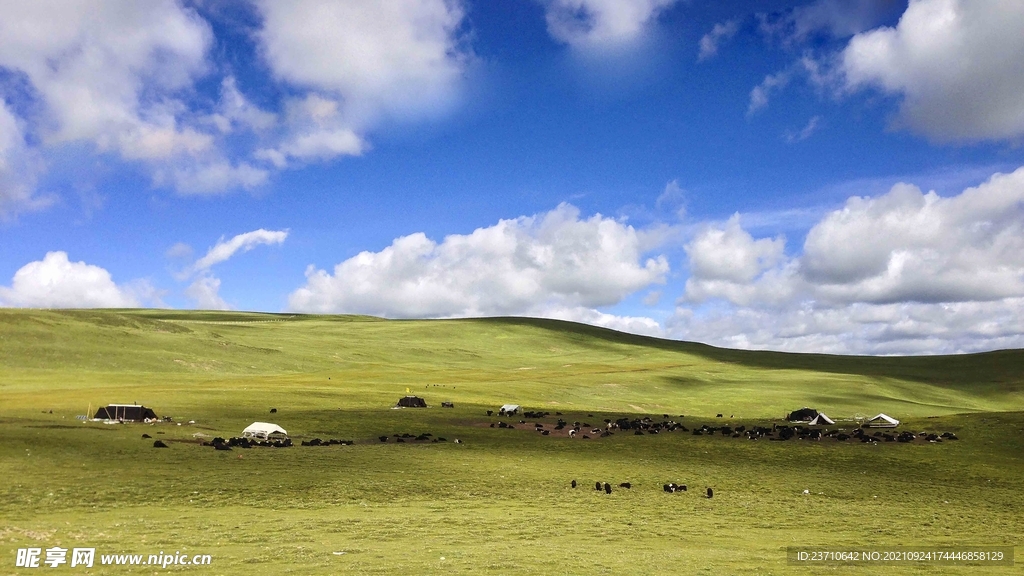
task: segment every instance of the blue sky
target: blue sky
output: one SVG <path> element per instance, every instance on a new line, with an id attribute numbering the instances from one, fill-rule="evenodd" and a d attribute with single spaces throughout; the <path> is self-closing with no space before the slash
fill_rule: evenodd
<path id="1" fill-rule="evenodd" d="M 1024 104 L 1024 7 L 1017 1 L 932 0 L 675 1 L 671 0 L 397 0 L 385 2 L 263 1 L 54 2 L 0 4 L 0 305 L 36 307 L 154 306 L 374 314 L 389 317 L 548 316 L 635 332 L 747 348 L 868 354 L 962 352 L 1024 346 Z"/>

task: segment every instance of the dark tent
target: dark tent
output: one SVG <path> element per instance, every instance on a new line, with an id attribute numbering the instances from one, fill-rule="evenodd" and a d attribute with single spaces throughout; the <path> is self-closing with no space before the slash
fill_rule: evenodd
<path id="1" fill-rule="evenodd" d="M 423 399 L 416 396 L 405 396 L 399 400 L 396 406 L 401 407 L 427 407 L 426 403 Z"/>
<path id="2" fill-rule="evenodd" d="M 792 422 L 809 421 L 816 417 L 819 413 L 814 409 L 805 407 L 789 414 L 786 419 Z"/>
<path id="3" fill-rule="evenodd" d="M 146 419 L 157 419 L 158 417 L 152 409 L 139 405 L 133 405 L 111 404 L 98 410 L 94 418 L 112 420 L 135 421 L 142 421 Z"/>

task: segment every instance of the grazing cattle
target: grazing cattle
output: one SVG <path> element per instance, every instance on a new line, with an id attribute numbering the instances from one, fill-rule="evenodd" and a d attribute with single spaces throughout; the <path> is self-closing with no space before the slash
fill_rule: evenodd
<path id="1" fill-rule="evenodd" d="M 571 482 L 571 486 L 574 490 L 577 486 L 577 482 L 574 478 Z"/>
<path id="2" fill-rule="evenodd" d="M 604 490 L 606 494 L 611 494 L 612 492 L 612 487 L 608 483 L 604 483 Z"/>
<path id="3" fill-rule="evenodd" d="M 388 436 L 380 436 L 379 439 L 381 443 L 387 442 L 388 438 Z"/>
<path id="4" fill-rule="evenodd" d="M 229 445 L 225 444 L 215 444 L 214 446 L 215 450 L 219 450 L 228 451 L 232 450 L 232 449 Z"/>
<path id="5" fill-rule="evenodd" d="M 160 440 L 156 440 L 153 445 L 154 448 L 168 448 L 168 447 L 164 442 Z"/>
<path id="6" fill-rule="evenodd" d="M 492 416 L 493 414 L 493 410 L 487 410 L 487 414 L 488 416 Z"/>
<path id="7" fill-rule="evenodd" d="M 454 404 L 451 402 L 444 402 L 444 400 L 441 404 L 441 407 L 444 408 L 454 408 Z"/>
<path id="8" fill-rule="evenodd" d="M 595 490 L 600 491 L 602 488 L 601 482 L 596 482 L 595 485 Z"/>
<path id="9" fill-rule="evenodd" d="M 710 487 L 708 487 L 707 490 L 707 498 L 709 499 L 713 498 L 713 489 Z"/>
<path id="10" fill-rule="evenodd" d="M 402 438 L 400 437 L 395 441 L 399 443 L 403 443 L 406 441 Z"/>
<path id="11" fill-rule="evenodd" d="M 619 487 L 627 489 L 630 489 L 631 487 L 631 483 L 627 482 L 623 482 L 625 483 L 620 483 Z"/>
<path id="12" fill-rule="evenodd" d="M 439 437 L 436 439 L 440 442 L 447 442 L 446 438 L 444 437 Z"/>
<path id="13" fill-rule="evenodd" d="M 546 430 L 544 430 L 540 433 L 545 436 L 546 436 L 550 434 L 550 432 Z"/>
<path id="14" fill-rule="evenodd" d="M 142 433 L 142 438 L 144 439 L 148 439 L 153 438 L 149 435 L 144 433 L 143 435 Z"/>
<path id="15" fill-rule="evenodd" d="M 723 416 L 723 414 L 722 413 L 718 413 L 716 416 L 716 418 L 722 418 Z"/>
<path id="16" fill-rule="evenodd" d="M 277 409 L 275 408 L 271 408 L 270 411 L 270 413 L 277 413 Z"/>
<path id="17" fill-rule="evenodd" d="M 463 442 L 459 439 L 455 439 L 454 442 L 456 444 L 460 444 Z"/>
<path id="18" fill-rule="evenodd" d="M 670 492 L 672 491 L 670 485 L 671 484 L 664 484 L 663 486 L 663 490 L 666 492 Z"/>
<path id="19" fill-rule="evenodd" d="M 570 429 L 568 433 L 568 434 L 570 438 L 574 438 L 575 437 L 577 433 L 575 429 Z"/>

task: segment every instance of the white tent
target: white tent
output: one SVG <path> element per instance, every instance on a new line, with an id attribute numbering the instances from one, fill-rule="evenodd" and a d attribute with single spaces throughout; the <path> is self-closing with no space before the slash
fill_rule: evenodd
<path id="1" fill-rule="evenodd" d="M 896 427 L 899 423 L 899 421 L 888 416 L 883 413 L 881 413 L 867 421 L 866 425 L 869 427 L 883 427 L 887 428 Z"/>
<path id="2" fill-rule="evenodd" d="M 505 404 L 500 409 L 499 413 L 510 414 L 516 414 L 520 410 L 520 406 L 516 404 Z"/>
<path id="3" fill-rule="evenodd" d="M 832 425 L 836 423 L 823 413 L 820 413 L 808 423 L 812 426 L 825 425 Z"/>
<path id="4" fill-rule="evenodd" d="M 246 438 L 254 438 L 260 440 L 267 440 L 273 437 L 288 436 L 287 432 L 282 428 L 276 424 L 263 422 L 255 422 L 243 430 L 242 436 Z"/>

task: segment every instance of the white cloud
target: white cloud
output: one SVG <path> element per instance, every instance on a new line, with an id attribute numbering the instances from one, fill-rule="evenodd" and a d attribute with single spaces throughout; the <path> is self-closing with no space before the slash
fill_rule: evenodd
<path id="1" fill-rule="evenodd" d="M 969 188 L 956 197 L 942 198 L 933 192 L 925 194 L 912 185 L 898 184 L 886 195 L 876 198 L 851 198 L 842 210 L 831 213 L 808 233 L 801 263 L 802 275 L 817 284 L 820 297 L 843 301 L 892 302 L 908 300 L 928 302 L 979 301 L 1024 295 L 1024 167 L 1010 174 L 998 174 L 978 187 Z"/>
<path id="2" fill-rule="evenodd" d="M 92 141 L 102 150 L 118 150 L 127 158 L 164 158 L 178 154 L 198 154 L 211 148 L 210 137 L 180 126 L 175 114 L 177 92 L 191 87 L 194 78 L 207 70 L 205 54 L 213 38 L 208 25 L 191 10 L 172 0 L 155 1 L 142 5 L 130 0 L 108 0 L 101 2 L 54 0 L 8 3 L 0 20 L 0 65 L 24 73 L 45 103 L 50 120 L 44 134 L 48 142 Z"/>
<path id="3" fill-rule="evenodd" d="M 0 286 L 0 302 L 3 306 L 47 308 L 120 308 L 139 307 L 142 300 L 154 300 L 159 302 L 159 294 L 146 281 L 140 280 L 127 285 L 118 286 L 112 279 L 108 271 L 100 267 L 82 262 L 71 262 L 64 251 L 47 252 L 42 260 L 28 263 L 15 273 L 10 287 Z"/>
<path id="4" fill-rule="evenodd" d="M 698 60 L 701 61 L 714 57 L 717 53 L 720 44 L 735 35 L 739 27 L 738 21 L 734 20 L 730 20 L 722 23 L 716 23 L 710 32 L 704 35 L 699 42 L 699 53 Z"/>
<path id="5" fill-rule="evenodd" d="M 659 14 L 678 0 L 543 0 L 548 31 L 552 37 L 575 48 L 590 49 L 607 49 L 629 44 L 642 38 L 646 29 Z"/>
<path id="6" fill-rule="evenodd" d="M 819 0 L 795 8 L 784 23 L 789 26 L 794 39 L 802 41 L 816 31 L 825 30 L 834 37 L 845 38 L 864 31 L 879 25 L 888 17 L 897 14 L 903 0 Z"/>
<path id="7" fill-rule="evenodd" d="M 185 290 L 185 295 L 189 298 L 194 301 L 197 309 L 214 310 L 229 310 L 233 308 L 219 296 L 219 289 L 221 284 L 221 280 L 209 274 L 203 274 L 194 280 Z"/>
<path id="8" fill-rule="evenodd" d="M 236 79 L 232 76 L 228 76 L 222 81 L 221 90 L 221 98 L 217 113 L 211 115 L 210 121 L 215 124 L 222 133 L 229 133 L 239 128 L 260 132 L 273 127 L 277 121 L 276 115 L 261 109 L 250 102 L 238 89 Z"/>
<path id="9" fill-rule="evenodd" d="M 291 294 L 288 307 L 297 311 L 365 313 L 389 317 L 432 317 L 555 314 L 551 311 L 602 307 L 620 302 L 625 296 L 654 283 L 662 282 L 670 267 L 664 257 L 643 259 L 646 233 L 618 221 L 598 215 L 581 220 L 577 208 L 564 204 L 542 215 L 499 221 L 496 225 L 478 229 L 467 235 L 449 235 L 439 244 L 418 233 L 398 238 L 388 247 L 378 252 L 363 252 L 335 266 L 333 274 L 310 266 L 306 274 L 307 284 Z"/>
<path id="10" fill-rule="evenodd" d="M 764 271 L 776 265 L 783 258 L 785 243 L 784 238 L 754 240 L 740 225 L 740 218 L 737 213 L 722 226 L 708 226 L 684 247 L 689 259 L 692 278 L 703 280 L 725 280 L 737 283 L 746 283 L 753 280 Z"/>
<path id="11" fill-rule="evenodd" d="M 36 181 L 44 166 L 39 155 L 27 145 L 21 124 L 8 108 L 4 100 L 0 98 L 0 221 L 9 219 L 20 213 L 44 208 L 52 203 L 53 199 L 49 197 L 41 197 L 35 194 Z"/>
<path id="12" fill-rule="evenodd" d="M 786 69 L 775 74 L 766 75 L 762 82 L 751 90 L 748 108 L 747 115 L 751 116 L 768 105 L 770 97 L 772 93 L 783 88 L 789 83 L 791 72 Z"/>
<path id="13" fill-rule="evenodd" d="M 588 324 L 627 333 L 658 337 L 663 337 L 665 332 L 657 321 L 648 317 L 622 316 L 605 313 L 589 308 L 579 306 L 570 308 L 558 307 L 539 310 L 531 314 L 532 316 L 557 319 Z"/>
<path id="14" fill-rule="evenodd" d="M 965 1 L 961 0 L 912 0 L 896 27 L 882 27 L 854 36 L 843 53 L 841 67 L 849 90 L 871 87 L 900 97 L 900 124 L 937 141 L 964 141 L 1016 139 L 1024 135 L 1024 81 L 1024 33 L 1024 4 L 1018 0 Z"/>
<path id="15" fill-rule="evenodd" d="M 787 143 L 796 143 L 801 142 L 809 138 L 817 129 L 822 117 L 817 115 L 810 118 L 806 126 L 796 133 L 791 132 L 787 132 L 784 137 Z"/>
<path id="16" fill-rule="evenodd" d="M 787 259 L 778 240 L 752 238 L 735 218 L 724 226 L 709 227 L 687 246 L 692 268 L 684 300 L 667 327 L 671 334 L 725 346 L 827 352 L 892 353 L 930 353 L 972 351 L 1024 344 L 1024 326 L 1019 319 L 1024 307 L 1024 166 L 1011 174 L 995 174 L 987 181 L 948 199 L 902 183 L 879 197 L 851 197 L 843 208 L 825 215 L 807 234 L 802 254 Z"/>
<path id="17" fill-rule="evenodd" d="M 660 301 L 662 294 L 661 290 L 650 291 L 642 300 L 642 303 L 646 306 L 656 306 Z"/>
<path id="18" fill-rule="evenodd" d="M 223 237 L 200 258 L 182 272 L 176 275 L 178 280 L 182 281 L 193 277 L 192 283 L 185 289 L 185 296 L 192 300 L 198 309 L 228 310 L 233 308 L 218 294 L 222 281 L 211 272 L 212 267 L 228 260 L 239 252 L 247 252 L 260 245 L 274 245 L 283 243 L 289 234 L 287 230 L 274 231 L 260 229 L 236 235 L 228 240 Z M 167 253 L 167 257 L 176 258 L 191 254 L 191 248 L 187 244 L 177 243 Z"/>
<path id="19" fill-rule="evenodd" d="M 675 179 L 667 183 L 663 191 L 656 200 L 655 205 L 656 209 L 663 211 L 671 211 L 675 216 L 681 220 L 686 217 L 686 192 L 679 184 L 678 180 Z"/>
<path id="20" fill-rule="evenodd" d="M 263 26 L 259 36 L 263 54 L 275 76 L 294 85 L 339 97 L 342 102 L 342 120 L 349 128 L 360 130 L 382 114 L 401 118 L 435 114 L 448 108 L 457 98 L 461 81 L 471 57 L 460 36 L 465 11 L 457 0 L 384 0 L 365 2 L 337 2 L 321 0 L 301 0 L 286 2 L 259 0 L 255 3 L 263 17 Z"/>
<path id="21" fill-rule="evenodd" d="M 154 180 L 157 184 L 173 183 L 178 192 L 184 195 L 201 195 L 222 194 L 238 188 L 249 190 L 262 186 L 269 178 L 269 172 L 245 162 L 234 165 L 225 160 L 216 160 L 206 163 L 189 163 L 155 171 Z"/>
<path id="22" fill-rule="evenodd" d="M 263 229 L 253 231 L 237 235 L 226 241 L 223 236 L 203 257 L 196 261 L 192 268 L 195 271 L 204 271 L 216 264 L 226 261 L 239 251 L 246 252 L 260 245 L 282 244 L 288 235 L 288 230 L 270 231 Z"/>

